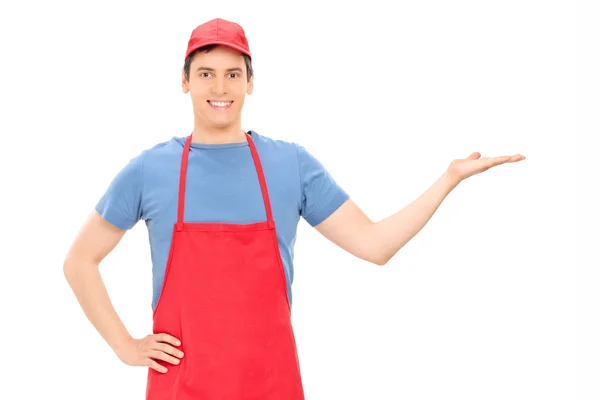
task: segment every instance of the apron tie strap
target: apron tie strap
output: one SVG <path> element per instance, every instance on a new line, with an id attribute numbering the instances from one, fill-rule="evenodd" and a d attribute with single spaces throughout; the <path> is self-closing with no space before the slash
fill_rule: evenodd
<path id="1" fill-rule="evenodd" d="M 257 151 L 250 134 L 246 133 L 245 135 L 249 146 L 257 174 L 260 186 L 267 219 L 268 227 L 273 228 L 275 227 L 271 205 L 263 170 Z M 190 134 L 186 140 L 183 151 L 180 173 L 178 201 L 178 211 L 176 228 L 179 232 L 183 229 L 184 219 L 184 206 L 188 159 L 192 140 L 192 135 Z"/>

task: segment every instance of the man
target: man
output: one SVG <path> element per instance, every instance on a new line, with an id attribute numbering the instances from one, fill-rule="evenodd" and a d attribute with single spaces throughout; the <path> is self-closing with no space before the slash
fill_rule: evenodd
<path id="1" fill-rule="evenodd" d="M 453 162 L 424 194 L 398 213 L 376 223 L 370 220 L 317 160 L 301 145 L 276 140 L 242 129 L 241 114 L 245 96 L 253 92 L 252 58 L 244 30 L 236 23 L 217 18 L 195 28 L 189 41 L 182 76 L 182 90 L 193 99 L 194 131 L 186 137 L 175 137 L 140 153 L 114 179 L 74 241 L 64 263 L 64 274 L 88 318 L 124 364 L 149 367 L 146 399 L 278 399 L 295 400 L 304 398 L 291 318 L 294 241 L 300 216 L 329 240 L 355 256 L 377 265 L 384 265 L 427 223 L 447 195 L 464 179 L 498 165 L 525 159 L 520 155 L 481 159 L 479 152 Z M 153 266 L 153 333 L 143 338 L 133 338 L 122 323 L 110 301 L 99 272 L 99 264 L 117 245 L 125 233 L 141 220 L 145 220 L 149 233 Z"/>

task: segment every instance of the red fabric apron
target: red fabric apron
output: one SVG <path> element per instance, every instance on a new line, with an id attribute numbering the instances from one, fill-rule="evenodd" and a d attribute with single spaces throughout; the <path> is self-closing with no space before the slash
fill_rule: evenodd
<path id="1" fill-rule="evenodd" d="M 149 368 L 146 393 L 146 400 L 303 400 L 304 396 L 283 266 L 280 256 L 272 212 L 262 167 L 252 138 L 246 134 L 256 170 L 268 221 L 248 224 L 184 222 L 184 206 L 187 165 L 192 135 L 186 139 L 181 162 L 177 221 L 174 226 L 171 246 L 161 293 L 153 315 L 153 333 L 167 333 L 181 340 L 180 349 L 185 353 L 179 365 L 157 361 L 168 369 L 168 373 L 161 373 Z"/>

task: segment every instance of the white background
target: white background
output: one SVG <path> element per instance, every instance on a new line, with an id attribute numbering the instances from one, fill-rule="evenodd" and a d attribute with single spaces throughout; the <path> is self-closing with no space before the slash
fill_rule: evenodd
<path id="1" fill-rule="evenodd" d="M 574 1 L 453 1 L 391 2 L 380 0 L 340 6 L 332 1 L 288 3 L 280 2 L 16 2 L 0 10 L 2 42 L 1 195 L 3 217 L 0 288 L 2 351 L 0 399 L 144 399 L 146 369 L 124 366 L 87 321 L 62 274 L 62 262 L 75 234 L 115 174 L 134 156 L 150 145 L 192 132 L 191 100 L 180 91 L 180 74 L 189 34 L 197 25 L 216 16 L 236 21 L 244 27 L 254 56 L 255 93 L 246 100 L 242 126 L 274 138 L 299 142 L 319 158 L 365 212 L 374 220 L 385 218 L 410 203 L 436 180 L 453 159 L 478 151 L 487 156 L 522 153 L 526 161 L 499 167 L 465 181 L 451 193 L 425 228 L 384 267 L 367 264 L 340 250 L 301 220 L 296 249 L 293 318 L 307 399 L 598 399 L 598 345 L 588 341 L 598 330 L 598 296 L 582 289 L 596 289 L 586 275 L 577 290 L 577 264 L 593 266 L 576 248 L 576 111 L 577 32 L 590 36 L 581 23 L 595 20 L 587 11 L 577 16 Z M 151 328 L 151 264 L 145 224 L 139 223 L 100 267 L 115 307 L 133 335 L 145 336 Z M 586 308 L 576 309 L 578 293 Z"/>

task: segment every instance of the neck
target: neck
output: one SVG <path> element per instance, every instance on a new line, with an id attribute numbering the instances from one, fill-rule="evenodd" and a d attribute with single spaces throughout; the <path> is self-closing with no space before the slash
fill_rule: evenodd
<path id="1" fill-rule="evenodd" d="M 223 128 L 202 126 L 196 123 L 192 135 L 192 141 L 196 143 L 205 144 L 221 144 L 236 143 L 246 141 L 246 134 L 239 123 Z"/>

